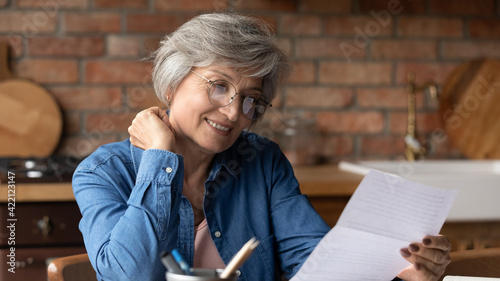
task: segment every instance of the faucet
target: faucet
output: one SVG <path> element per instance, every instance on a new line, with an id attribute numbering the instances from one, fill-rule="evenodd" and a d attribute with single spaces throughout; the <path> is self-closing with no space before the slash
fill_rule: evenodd
<path id="1" fill-rule="evenodd" d="M 408 83 L 406 89 L 407 94 L 408 92 L 408 119 L 407 132 L 404 138 L 406 145 L 406 157 L 409 162 L 413 162 L 427 155 L 429 151 L 428 147 L 426 147 L 417 139 L 416 132 L 416 121 L 415 98 L 415 93 L 422 91 L 427 91 L 432 99 L 437 99 L 437 87 L 435 83 L 431 81 L 419 86 L 416 85 L 414 81 L 415 79 L 415 74 L 411 72 L 407 74 Z"/>

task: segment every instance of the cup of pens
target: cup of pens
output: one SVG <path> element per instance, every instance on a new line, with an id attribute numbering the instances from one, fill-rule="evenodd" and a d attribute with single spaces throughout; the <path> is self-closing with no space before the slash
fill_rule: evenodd
<path id="1" fill-rule="evenodd" d="M 222 269 L 209 269 L 195 268 L 190 270 L 192 275 L 187 275 L 183 273 L 182 274 L 178 274 L 167 271 L 166 276 L 166 281 L 223 281 L 221 280 L 228 281 L 238 281 L 238 276 L 234 273 L 228 277 L 224 279 L 220 277 L 223 271 Z"/>
<path id="2" fill-rule="evenodd" d="M 254 238 L 250 239 L 232 259 L 225 269 L 212 269 L 190 268 L 188 264 L 177 250 L 173 250 L 169 253 L 162 253 L 161 260 L 167 269 L 166 276 L 166 281 L 218 281 L 222 280 L 229 281 L 237 281 L 238 277 L 236 273 L 237 269 L 248 259 L 260 242 Z"/>

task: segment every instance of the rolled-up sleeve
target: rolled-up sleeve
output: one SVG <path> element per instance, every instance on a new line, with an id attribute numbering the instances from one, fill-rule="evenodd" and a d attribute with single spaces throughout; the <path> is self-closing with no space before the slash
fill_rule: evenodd
<path id="1" fill-rule="evenodd" d="M 165 271 L 158 259 L 160 251 L 175 248 L 177 239 L 179 220 L 178 216 L 180 199 L 182 194 L 183 168 L 182 156 L 166 151 L 158 150 L 145 150 L 136 173 L 130 160 L 115 154 L 98 153 L 95 157 L 91 156 L 82 163 L 75 172 L 73 179 L 73 190 L 82 214 L 80 227 L 90 259 L 100 279 L 107 280 L 153 280 Z"/>

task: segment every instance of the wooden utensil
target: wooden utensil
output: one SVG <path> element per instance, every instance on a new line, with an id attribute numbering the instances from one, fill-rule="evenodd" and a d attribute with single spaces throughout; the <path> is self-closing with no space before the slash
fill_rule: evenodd
<path id="1" fill-rule="evenodd" d="M 443 88 L 439 111 L 442 118 L 446 133 L 452 145 L 467 157 L 473 159 L 500 159 L 500 65 L 500 61 L 491 59 L 481 59 L 468 62 L 461 65 L 452 73 Z"/>
<path id="2" fill-rule="evenodd" d="M 0 157 L 46 157 L 52 154 L 59 142 L 62 130 L 62 114 L 57 104 L 52 96 L 43 88 L 37 84 L 25 79 L 14 78 L 8 67 L 8 46 L 5 42 L 0 42 Z"/>

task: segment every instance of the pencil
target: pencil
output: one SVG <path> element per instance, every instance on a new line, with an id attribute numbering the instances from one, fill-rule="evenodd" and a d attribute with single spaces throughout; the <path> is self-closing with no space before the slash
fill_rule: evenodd
<path id="1" fill-rule="evenodd" d="M 220 275 L 220 278 L 223 279 L 227 278 L 233 274 L 237 269 L 243 265 L 243 264 L 253 252 L 260 242 L 254 237 L 253 237 L 245 244 L 231 260 L 228 265 Z"/>

